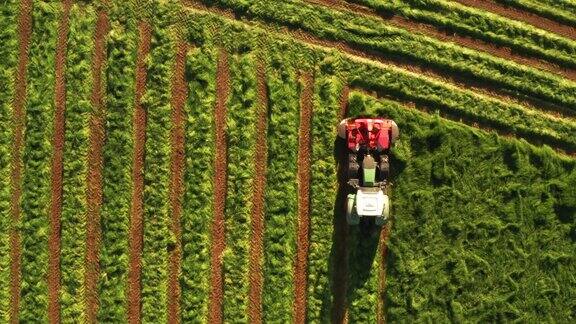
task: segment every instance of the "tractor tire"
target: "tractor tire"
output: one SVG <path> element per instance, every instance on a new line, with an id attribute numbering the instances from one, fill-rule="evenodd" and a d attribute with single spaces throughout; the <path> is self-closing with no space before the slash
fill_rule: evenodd
<path id="1" fill-rule="evenodd" d="M 354 204 L 355 196 L 354 194 L 349 194 L 346 201 L 346 220 L 349 226 L 350 225 L 358 225 L 360 222 L 360 218 L 356 212 L 354 208 Z"/>
<path id="2" fill-rule="evenodd" d="M 383 181 L 388 179 L 389 178 L 390 168 L 389 159 L 387 155 L 382 155 L 379 164 L 379 181 Z"/>
<path id="3" fill-rule="evenodd" d="M 384 207 L 383 212 L 381 216 L 376 218 L 375 222 L 377 226 L 381 226 L 385 225 L 388 220 L 390 216 L 390 200 L 388 195 L 384 195 Z"/>
<path id="4" fill-rule="evenodd" d="M 357 158 L 356 154 L 350 153 L 348 156 L 348 179 L 359 179 L 359 163 L 357 162 Z"/>

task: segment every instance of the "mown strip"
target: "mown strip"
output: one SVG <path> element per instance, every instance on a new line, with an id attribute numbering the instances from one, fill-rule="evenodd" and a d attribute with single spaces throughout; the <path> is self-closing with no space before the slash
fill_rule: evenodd
<path id="1" fill-rule="evenodd" d="M 568 0 L 569 1 L 557 0 L 536 0 L 538 1 L 530 0 L 494 0 L 506 5 L 517 7 L 517 8 L 531 12 L 547 18 L 555 20 L 559 22 L 573 26 L 576 26 L 576 5 Z"/>
<path id="2" fill-rule="evenodd" d="M 171 115 L 171 73 L 175 62 L 176 46 L 174 30 L 170 28 L 170 7 L 160 2 L 152 1 L 150 9 L 153 13 L 151 19 L 152 35 L 150 52 L 147 61 L 147 74 L 146 91 L 142 99 L 142 104 L 146 112 L 146 140 L 145 145 L 143 207 L 143 235 L 141 281 L 142 288 L 141 301 L 141 321 L 147 323 L 162 323 L 167 321 L 167 299 L 169 254 L 168 250 L 173 248 L 175 241 L 169 229 L 170 194 L 169 185 L 170 181 L 171 131 L 172 124 Z"/>
<path id="3" fill-rule="evenodd" d="M 223 301 L 223 307 L 224 321 L 237 321 L 244 322 L 248 320 L 247 312 L 249 281 L 249 263 L 250 221 L 252 209 L 253 183 L 255 168 L 254 159 L 257 138 L 261 140 L 256 133 L 257 107 L 256 60 L 254 53 L 250 52 L 243 54 L 231 54 L 230 59 L 231 91 L 227 106 L 227 116 L 226 123 L 228 146 L 228 179 L 225 214 L 225 222 L 226 248 L 223 255 L 223 274 L 224 278 Z"/>
<path id="4" fill-rule="evenodd" d="M 293 322 L 293 309 L 289 306 L 294 304 L 294 262 L 296 258 L 296 237 L 298 210 L 298 192 L 296 187 L 298 166 L 297 160 L 298 140 L 300 88 L 294 67 L 284 62 L 284 56 L 278 52 L 269 54 L 269 59 L 266 82 L 269 95 L 269 113 L 268 130 L 266 134 L 268 149 L 267 183 L 265 193 L 265 211 L 264 248 L 262 302 L 262 310 L 263 322 Z"/>
<path id="5" fill-rule="evenodd" d="M 0 56 L 0 101 L 0 321 L 8 323 L 10 319 L 10 296 L 11 276 L 10 235 L 14 226 L 11 220 L 11 172 L 13 128 L 12 118 L 14 109 L 12 105 L 15 94 L 15 78 L 18 61 L 17 55 L 18 51 L 18 23 L 19 1 L 15 0 L 4 1 L 0 9 Z"/>
<path id="6" fill-rule="evenodd" d="M 94 38 L 96 13 L 92 7 L 74 4 L 71 8 L 69 19 L 69 30 L 67 42 L 66 69 L 65 75 L 66 83 L 66 102 L 63 165 L 63 180 L 61 218 L 61 248 L 60 255 L 61 279 L 60 296 L 61 320 L 65 322 L 71 322 L 81 318 L 85 320 L 85 267 L 87 212 L 87 184 L 89 137 L 89 121 L 93 108 L 91 103 L 92 87 L 91 62 L 94 45 Z"/>
<path id="7" fill-rule="evenodd" d="M 508 90 L 514 95 L 520 94 L 552 102 L 576 110 L 576 84 L 551 74 L 475 51 L 439 41 L 426 36 L 414 34 L 406 30 L 382 24 L 381 20 L 361 15 L 353 15 L 348 12 L 339 12 L 323 6 L 308 4 L 298 0 L 292 0 L 288 2 L 270 2 L 252 1 L 247 3 L 236 0 L 202 0 L 209 5 L 215 3 L 228 7 L 250 19 L 303 30 L 317 37 L 344 42 L 367 53 L 372 52 L 400 61 L 410 60 L 419 65 L 444 71 L 463 77 L 475 78 L 480 81 L 489 83 L 499 88 Z"/>
<path id="8" fill-rule="evenodd" d="M 458 3 L 441 0 L 403 0 L 394 2 L 378 0 L 351 0 L 351 2 L 365 5 L 385 13 L 397 14 L 413 20 L 439 26 L 447 30 L 476 38 L 502 46 L 507 46 L 525 54 L 535 56 L 566 67 L 576 68 L 576 42 L 521 22 L 513 20 L 471 7 L 464 6 Z"/>
<path id="9" fill-rule="evenodd" d="M 133 189 L 132 176 L 133 146 L 134 146 L 133 127 L 136 61 L 138 33 L 134 15 L 135 8 L 128 2 L 115 1 L 110 4 L 110 31 L 108 35 L 108 57 L 105 72 L 105 125 L 106 139 L 103 149 L 103 168 L 102 172 L 103 194 L 101 213 L 101 227 L 102 231 L 100 253 L 100 278 L 98 284 L 100 306 L 98 309 L 97 318 L 99 322 L 125 322 L 127 318 L 127 286 L 129 251 L 129 233 L 131 198 Z"/>
<path id="10" fill-rule="evenodd" d="M 55 58 L 58 29 L 61 7 L 58 1 L 35 3 L 32 12 L 32 31 L 29 52 L 29 63 L 27 69 L 27 98 L 25 110 L 26 118 L 26 127 L 23 154 L 23 170 L 21 208 L 22 259 L 21 298 L 19 320 L 25 322 L 48 321 L 48 287 L 47 283 L 48 267 L 48 243 L 51 196 L 51 182 L 52 148 L 55 83 Z"/>
<path id="11" fill-rule="evenodd" d="M 209 283 L 210 273 L 210 232 L 214 211 L 214 202 L 213 198 L 214 186 L 214 169 L 216 125 L 214 119 L 214 108 L 216 100 L 216 69 L 217 51 L 208 44 L 194 49 L 188 53 L 186 64 L 186 76 L 189 94 L 185 109 L 185 158 L 184 191 L 181 220 L 182 232 L 182 271 L 180 279 L 181 289 L 181 319 L 183 323 L 205 321 L 208 317 L 208 304 L 210 289 Z"/>
<path id="12" fill-rule="evenodd" d="M 314 322 L 329 322 L 331 317 L 332 291 L 330 260 L 333 234 L 333 220 L 334 200 L 337 194 L 338 183 L 336 163 L 333 156 L 334 148 L 334 141 L 336 137 L 335 127 L 339 122 L 340 98 L 343 86 L 341 79 L 334 74 L 339 62 L 333 58 L 328 58 L 318 66 L 320 71 L 315 80 L 313 113 L 312 122 L 312 144 L 310 198 L 310 245 L 308 259 L 308 274 L 307 321 Z"/>

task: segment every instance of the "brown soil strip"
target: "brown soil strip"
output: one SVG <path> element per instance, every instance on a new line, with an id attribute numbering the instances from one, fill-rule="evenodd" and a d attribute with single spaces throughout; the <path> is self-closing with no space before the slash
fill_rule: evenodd
<path id="1" fill-rule="evenodd" d="M 387 244 L 391 230 L 392 222 L 388 221 L 389 222 L 385 225 L 380 234 L 380 247 L 381 251 L 380 260 L 380 266 L 378 276 L 379 276 L 378 293 L 377 317 L 378 323 L 386 323 L 385 304 L 386 294 L 385 296 L 386 282 L 386 277 L 387 255 L 388 249 Z"/>
<path id="2" fill-rule="evenodd" d="M 332 323 L 345 323 L 347 310 L 346 295 L 348 280 L 348 240 L 349 228 L 345 218 L 347 187 L 345 176 L 346 166 L 346 154 L 337 154 L 338 164 L 339 185 L 337 199 L 335 204 L 334 213 L 335 217 L 334 222 L 333 251 L 333 262 L 332 267 L 333 271 L 331 280 L 332 284 L 333 305 L 332 308 Z M 340 119 L 346 118 L 348 114 L 348 104 L 349 88 L 347 85 L 343 87 L 340 99 L 340 108 L 339 115 Z M 338 141 L 336 145 L 340 144 L 345 145 L 343 141 Z"/>
<path id="3" fill-rule="evenodd" d="M 576 40 L 576 28 L 540 16 L 526 11 L 503 5 L 490 0 L 454 0 L 464 5 L 469 6 L 476 7 L 480 9 L 492 12 L 501 16 L 528 23 L 542 29 Z"/>
<path id="4" fill-rule="evenodd" d="M 32 0 L 21 0 L 20 5 L 20 12 L 18 25 L 19 39 L 19 59 L 15 77 L 15 95 L 13 103 L 13 134 L 14 138 L 11 164 L 12 168 L 11 173 L 11 217 L 14 224 L 18 223 L 20 219 L 21 181 L 22 157 L 22 150 L 24 131 L 25 115 L 24 108 L 26 97 L 26 73 L 28 61 L 28 52 L 32 27 L 32 18 L 31 14 L 32 6 Z M 18 323 L 20 298 L 21 264 L 21 241 L 19 232 L 12 227 L 10 235 L 11 255 L 11 294 L 10 317 L 12 323 Z"/>
<path id="5" fill-rule="evenodd" d="M 320 38 L 298 29 L 291 29 L 288 27 L 284 27 L 279 31 L 284 35 L 288 35 L 292 38 L 300 42 L 319 47 L 327 51 L 335 48 L 350 58 L 356 61 L 364 59 L 371 62 L 375 62 L 393 66 L 421 75 L 434 79 L 445 84 L 451 84 L 462 89 L 467 89 L 486 96 L 521 105 L 534 110 L 538 110 L 546 114 L 557 117 L 576 117 L 576 111 L 569 109 L 565 107 L 507 90 L 490 82 L 464 77 L 460 73 L 447 71 L 441 68 L 437 68 L 403 57 L 389 55 L 376 51 L 367 50 L 359 46 L 351 45 L 343 41 L 333 41 Z M 204 11 L 208 11 L 218 15 L 225 16 L 231 19 L 229 11 L 219 9 L 215 7 L 207 7 L 194 2 L 193 3 L 185 2 L 189 7 Z M 277 29 L 272 28 L 262 24 L 257 24 L 257 28 L 263 29 L 271 33 L 280 33 Z M 250 25 L 254 27 L 255 23 L 247 22 Z"/>
<path id="6" fill-rule="evenodd" d="M 143 177 L 144 149 L 146 137 L 145 131 L 146 125 L 146 112 L 140 101 L 145 91 L 147 74 L 146 65 L 146 58 L 150 50 L 151 36 L 151 28 L 149 24 L 145 22 L 140 22 L 138 27 L 139 31 L 139 41 L 136 67 L 134 125 L 133 185 L 130 220 L 129 243 L 128 298 L 128 317 L 129 323 L 140 323 L 141 297 L 141 259 L 143 239 L 143 191 L 144 181 Z"/>
<path id="7" fill-rule="evenodd" d="M 381 19 L 388 24 L 422 34 L 446 42 L 451 42 L 461 46 L 469 48 L 521 64 L 537 68 L 552 73 L 554 73 L 572 80 L 576 80 L 576 69 L 568 68 L 520 53 L 518 53 L 509 47 L 501 46 L 468 36 L 455 34 L 454 32 L 431 24 L 420 23 L 395 15 L 387 15 L 367 7 L 338 0 L 306 0 L 309 2 L 324 5 L 337 10 L 351 12 Z"/>
<path id="8" fill-rule="evenodd" d="M 50 219 L 50 230 L 48 246 L 49 253 L 48 290 L 48 318 L 51 323 L 56 323 L 60 322 L 60 303 L 59 299 L 60 285 L 60 222 L 62 205 L 63 179 L 63 164 L 65 121 L 66 87 L 65 73 L 66 65 L 67 38 L 69 26 L 69 14 L 72 3 L 72 0 L 65 0 L 63 3 L 63 9 L 58 28 L 58 35 L 55 64 L 55 105 L 54 126 L 53 149 L 52 172 L 51 208 Z"/>
<path id="9" fill-rule="evenodd" d="M 248 314 L 250 323 L 262 324 L 262 284 L 263 280 L 262 275 L 262 264 L 264 233 L 265 190 L 266 186 L 267 154 L 266 132 L 267 126 L 268 102 L 268 95 L 266 83 L 266 67 L 264 63 L 260 61 L 257 74 L 258 104 L 258 113 L 257 132 L 262 139 L 256 142 L 254 187 L 251 220 L 252 231 L 251 238 L 249 266 L 250 270 L 249 297 Z"/>
<path id="10" fill-rule="evenodd" d="M 297 250 L 294 274 L 295 286 L 294 322 L 299 324 L 306 322 L 307 281 L 307 272 L 309 245 L 310 209 L 310 190 L 311 174 L 310 170 L 311 158 L 311 128 L 313 108 L 314 76 L 309 73 L 305 73 L 303 77 L 304 81 L 304 88 L 301 95 L 300 114 L 299 140 L 298 161 L 298 188 L 299 198 L 298 217 Z"/>
<path id="11" fill-rule="evenodd" d="M 214 218 L 212 226 L 211 235 L 212 248 L 211 255 L 211 288 L 209 306 L 209 312 L 208 323 L 223 323 L 223 287 L 222 256 L 225 246 L 225 225 L 224 221 L 225 213 L 225 206 L 227 190 L 227 157 L 226 118 L 227 110 L 226 105 L 230 90 L 229 70 L 227 53 L 222 50 L 218 58 L 216 88 L 217 95 L 215 108 L 216 142 L 216 152 L 214 169 L 215 173 L 214 180 Z"/>
<path id="12" fill-rule="evenodd" d="M 171 166 L 170 201 L 172 222 L 171 226 L 177 243 L 170 253 L 169 260 L 168 297 L 168 323 L 180 323 L 180 289 L 179 278 L 181 270 L 182 249 L 181 248 L 181 235 L 180 218 L 182 213 L 183 181 L 185 158 L 184 145 L 185 141 L 184 126 L 185 119 L 184 112 L 184 107 L 188 93 L 185 78 L 185 65 L 188 46 L 186 42 L 179 42 L 178 45 L 172 80 L 172 96 L 171 100 L 172 112 L 172 120 L 173 126 L 171 136 L 172 147 Z"/>
<path id="13" fill-rule="evenodd" d="M 105 123 L 103 100 L 103 87 L 102 80 L 103 66 L 106 55 L 105 41 L 108 30 L 108 14 L 104 11 L 99 11 L 94 38 L 95 45 L 92 66 L 93 87 L 91 101 L 94 110 L 90 118 L 90 143 L 88 155 L 87 194 L 87 226 L 86 257 L 86 271 L 85 284 L 87 321 L 95 324 L 98 307 L 98 293 L 97 286 L 99 274 L 99 253 L 101 232 L 100 231 L 100 208 L 102 201 L 102 149 L 105 137 L 104 123 Z"/>

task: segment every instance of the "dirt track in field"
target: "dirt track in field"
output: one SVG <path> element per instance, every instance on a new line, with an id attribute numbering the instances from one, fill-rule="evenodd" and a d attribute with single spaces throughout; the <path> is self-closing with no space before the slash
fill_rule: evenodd
<path id="1" fill-rule="evenodd" d="M 552 20 L 526 11 L 502 5 L 491 0 L 454 0 L 464 5 L 474 7 L 497 14 L 501 16 L 528 23 L 544 30 L 554 33 L 576 40 L 576 28 Z"/>
<path id="2" fill-rule="evenodd" d="M 25 116 L 24 107 L 26 99 L 26 74 L 28 62 L 28 52 L 32 27 L 32 18 L 31 14 L 32 6 L 32 0 L 21 0 L 20 5 L 20 14 L 18 19 L 19 51 L 18 65 L 15 77 L 15 95 L 13 103 L 13 114 L 12 118 L 14 139 L 13 144 L 11 166 L 11 208 L 10 212 L 13 224 L 17 224 L 20 219 L 20 209 L 22 165 L 22 148 L 23 144 Z M 10 237 L 11 273 L 11 287 L 10 318 L 12 323 L 18 323 L 18 317 L 20 300 L 21 262 L 21 241 L 19 231 L 12 229 Z"/>
<path id="3" fill-rule="evenodd" d="M 340 11 L 352 12 L 379 19 L 387 23 L 416 33 L 420 33 L 445 42 L 451 42 L 461 46 L 483 52 L 524 65 L 530 66 L 550 72 L 572 80 L 576 80 L 576 69 L 565 68 L 556 64 L 516 52 L 512 48 L 497 45 L 464 35 L 460 35 L 445 29 L 429 24 L 421 23 L 410 20 L 397 15 L 387 15 L 367 7 L 338 0 L 306 0 L 309 2 L 324 5 L 333 9 Z"/>
<path id="4" fill-rule="evenodd" d="M 310 213 L 310 192 L 311 172 L 310 168 L 311 162 L 311 128 L 313 109 L 314 77 L 309 73 L 303 74 L 304 86 L 301 96 L 300 111 L 299 142 L 298 157 L 298 219 L 297 242 L 297 249 L 294 274 L 295 285 L 294 323 L 306 323 L 307 277 L 307 272 L 309 243 Z"/>
<path id="5" fill-rule="evenodd" d="M 218 60 L 217 69 L 216 90 L 217 94 L 215 110 L 215 124 L 220 126 L 216 128 L 216 153 L 214 170 L 215 172 L 214 184 L 215 188 L 214 195 L 214 218 L 211 233 L 211 278 L 210 282 L 211 288 L 210 294 L 208 323 L 222 323 L 223 319 L 222 305 L 223 289 L 222 256 L 225 247 L 225 225 L 224 221 L 225 213 L 225 207 L 227 188 L 227 150 L 226 127 L 225 129 L 227 112 L 226 105 L 230 90 L 230 79 L 228 61 L 228 54 L 221 49 Z"/>
<path id="6" fill-rule="evenodd" d="M 252 228 L 250 250 L 249 267 L 250 274 L 248 314 L 249 322 L 258 324 L 262 322 L 262 284 L 263 280 L 262 267 L 264 232 L 265 195 L 267 168 L 267 147 L 266 136 L 268 109 L 268 93 L 266 83 L 266 67 L 264 63 L 260 61 L 257 73 L 258 109 L 257 134 L 261 134 L 264 139 L 256 142 L 255 167 L 255 171 L 253 199 L 253 203 L 251 217 L 251 226 Z"/>
<path id="7" fill-rule="evenodd" d="M 171 158 L 170 204 L 171 214 L 171 229 L 176 239 L 176 244 L 174 249 L 170 253 L 169 259 L 168 296 L 168 323 L 180 323 L 180 296 L 181 292 L 180 287 L 179 277 L 181 270 L 182 251 L 181 242 L 181 229 L 180 222 L 182 211 L 182 201 L 184 186 L 183 180 L 185 159 L 184 145 L 185 141 L 184 126 L 185 120 L 184 111 L 184 107 L 188 93 L 185 78 L 185 72 L 186 56 L 188 49 L 187 43 L 181 41 L 178 44 L 175 64 L 172 77 L 172 96 L 171 100 L 172 112 L 172 120 L 173 126 L 171 136 L 172 147 Z"/>
<path id="8" fill-rule="evenodd" d="M 379 271 L 378 275 L 379 279 L 378 295 L 383 297 L 378 300 L 377 315 L 378 323 L 386 323 L 385 308 L 385 302 L 386 298 L 384 294 L 386 287 L 386 276 L 387 256 L 388 248 L 387 246 L 390 234 L 392 223 L 392 221 L 388 221 L 386 225 L 383 228 L 380 234 L 380 243 L 381 253 L 380 258 L 381 258 Z"/>
<path id="9" fill-rule="evenodd" d="M 60 221 L 62 209 L 63 179 L 63 162 L 65 126 L 66 84 L 65 76 L 66 64 L 67 38 L 69 27 L 69 16 L 72 0 L 65 0 L 63 3 L 63 11 L 59 21 L 55 65 L 55 104 L 52 171 L 51 210 L 49 224 L 50 222 L 50 231 L 48 245 L 49 256 L 48 285 L 48 318 L 51 323 L 60 323 L 60 302 L 59 298 L 60 288 L 60 229 L 61 225 Z"/>
<path id="10" fill-rule="evenodd" d="M 128 296 L 128 319 L 130 323 L 140 323 L 141 297 L 141 265 L 143 226 L 143 191 L 144 181 L 143 177 L 144 151 L 146 136 L 145 132 L 146 126 L 146 112 L 140 101 L 145 91 L 147 74 L 145 60 L 150 50 L 151 36 L 151 28 L 149 24 L 141 21 L 138 28 L 139 32 L 138 54 L 136 66 L 134 122 L 134 146 L 133 169 L 133 188 L 130 217 L 129 244 Z"/>
<path id="11" fill-rule="evenodd" d="M 93 87 L 91 101 L 94 111 L 90 118 L 90 143 L 88 155 L 87 194 L 87 230 L 86 253 L 86 269 L 85 284 L 87 321 L 95 324 L 98 307 L 98 292 L 97 288 L 99 273 L 100 223 L 100 208 L 102 201 L 102 149 L 105 137 L 104 125 L 105 121 L 104 113 L 102 74 L 106 56 L 106 37 L 109 27 L 108 16 L 105 11 L 99 11 L 96 26 L 96 31 L 94 36 L 95 44 L 92 68 Z"/>
<path id="12" fill-rule="evenodd" d="M 334 215 L 333 254 L 332 267 L 333 271 L 331 280 L 333 285 L 332 288 L 333 301 L 332 312 L 332 323 L 345 323 L 347 311 L 346 295 L 348 282 L 348 240 L 349 228 L 342 211 L 345 211 L 346 195 L 346 189 L 341 186 L 345 186 L 345 180 L 342 176 L 345 170 L 345 154 L 337 154 L 336 158 L 339 159 L 338 171 L 339 179 L 338 197 L 336 200 L 334 208 Z M 343 86 L 342 93 L 340 99 L 340 109 L 339 114 L 340 120 L 348 116 L 348 98 L 350 90 L 349 86 Z"/>

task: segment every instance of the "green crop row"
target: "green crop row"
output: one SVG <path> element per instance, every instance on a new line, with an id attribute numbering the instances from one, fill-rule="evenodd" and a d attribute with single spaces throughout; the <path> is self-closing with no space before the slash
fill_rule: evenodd
<path id="1" fill-rule="evenodd" d="M 168 260 L 169 251 L 174 248 L 176 241 L 169 229 L 170 217 L 169 194 L 170 172 L 171 140 L 171 82 L 176 48 L 174 30 L 170 28 L 171 16 L 170 6 L 158 1 L 150 1 L 153 14 L 150 18 L 152 27 L 151 46 L 149 55 L 147 59 L 147 77 L 146 90 L 141 102 L 146 112 L 146 135 L 144 169 L 143 216 L 142 286 L 142 321 L 146 323 L 157 323 L 166 322 L 167 318 Z"/>
<path id="2" fill-rule="evenodd" d="M 214 210 L 213 194 L 214 190 L 214 182 L 215 132 L 217 128 L 214 121 L 214 107 L 216 100 L 216 51 L 210 46 L 202 46 L 189 53 L 187 59 L 186 75 L 189 93 L 185 111 L 185 162 L 183 208 L 181 217 L 182 235 L 181 241 L 182 247 L 181 299 L 181 316 L 182 322 L 202 322 L 208 318 L 208 304 L 210 288 L 209 280 L 210 276 L 210 232 Z"/>
<path id="3" fill-rule="evenodd" d="M 256 129 L 257 110 L 261 108 L 257 105 L 255 53 L 250 52 L 245 54 L 230 54 L 230 93 L 227 104 L 227 115 L 226 124 L 228 147 L 228 172 L 225 220 L 226 248 L 223 255 L 224 294 L 223 299 L 224 321 L 247 322 L 247 312 L 249 267 L 248 263 L 251 232 L 250 222 L 252 209 L 253 181 L 255 177 L 254 164 L 257 134 Z M 220 128 L 225 125 L 215 125 Z"/>
<path id="4" fill-rule="evenodd" d="M 502 46 L 507 46 L 514 49 L 563 66 L 576 67 L 576 42 L 571 40 L 518 21 L 499 16 L 495 14 L 471 7 L 465 6 L 454 1 L 434 0 L 400 0 L 394 1 L 372 0 L 349 0 L 349 1 L 362 4 L 380 11 L 394 13 L 419 22 L 428 23 L 458 33 L 476 38 Z"/>
<path id="5" fill-rule="evenodd" d="M 69 30 L 67 42 L 66 69 L 65 75 L 66 83 L 66 98 L 63 179 L 63 191 L 61 221 L 61 287 L 60 296 L 61 318 L 63 322 L 72 322 L 85 317 L 85 267 L 87 212 L 86 184 L 88 164 L 87 158 L 89 146 L 89 122 L 92 110 L 91 99 L 92 86 L 91 61 L 93 51 L 96 14 L 92 7 L 75 4 L 71 7 L 69 19 Z"/>
<path id="6" fill-rule="evenodd" d="M 0 94 L 0 322 L 9 322 L 10 294 L 10 266 L 11 262 L 10 251 L 10 233 L 13 227 L 11 220 L 11 174 L 13 127 L 12 118 L 13 114 L 12 101 L 14 97 L 14 80 L 18 59 L 18 23 L 19 1 L 11 0 L 4 2 L 0 9 L 0 57 Z"/>
<path id="7" fill-rule="evenodd" d="M 300 89 L 294 67 L 284 60 L 284 53 L 275 52 L 269 54 L 269 67 L 267 73 L 267 85 L 269 96 L 268 130 L 267 135 L 268 156 L 267 179 L 265 194 L 265 216 L 263 276 L 262 305 L 264 322 L 281 323 L 293 322 L 293 312 L 294 294 L 294 262 L 296 255 L 296 233 L 298 214 L 298 200 L 297 181 L 298 163 L 297 159 L 298 143 Z"/>
<path id="8" fill-rule="evenodd" d="M 118 0 L 111 2 L 109 11 L 110 29 L 107 39 L 107 63 L 105 69 L 105 128 L 106 140 L 103 144 L 103 168 L 102 172 L 103 196 L 100 219 L 102 234 L 99 260 L 100 266 L 100 275 L 98 287 L 100 304 L 97 316 L 98 322 L 125 322 L 127 318 L 127 302 L 126 298 L 129 252 L 129 235 L 131 200 L 133 185 L 132 173 L 134 140 L 133 129 L 135 78 L 138 33 L 134 13 L 136 9 L 130 2 Z"/>
<path id="9" fill-rule="evenodd" d="M 576 139 L 573 135 L 576 131 L 576 125 L 572 120 L 558 118 L 536 111 L 527 109 L 519 105 L 475 94 L 467 90 L 461 90 L 421 77 L 404 73 L 396 69 L 379 67 L 350 60 L 344 64 L 349 75 L 348 81 L 351 85 L 369 90 L 375 90 L 397 99 L 407 100 L 453 115 L 466 118 L 503 131 L 508 131 L 535 141 L 561 147 L 571 151 L 576 150 Z"/>
<path id="10" fill-rule="evenodd" d="M 524 66 L 480 52 L 437 40 L 402 29 L 390 26 L 378 19 L 355 14 L 341 12 L 322 6 L 305 3 L 299 0 L 277 1 L 202 0 L 204 3 L 211 5 L 216 4 L 228 7 L 249 19 L 258 20 L 281 26 L 286 26 L 296 29 L 301 29 L 317 37 L 337 41 L 342 41 L 368 52 L 375 52 L 385 56 L 398 57 L 411 60 L 415 63 L 448 71 L 463 77 L 474 78 L 508 90 L 515 94 L 521 94 L 552 102 L 576 110 L 576 83 L 530 67 Z"/>
<path id="11" fill-rule="evenodd" d="M 576 150 L 576 140 L 573 135 L 576 130 L 576 125 L 571 119 L 556 117 L 509 102 L 495 99 L 466 90 L 444 84 L 426 77 L 416 75 L 390 66 L 369 63 L 346 56 L 339 55 L 343 68 L 348 76 L 347 81 L 353 86 L 377 91 L 402 101 L 411 101 L 430 109 L 444 112 L 504 131 L 513 132 L 534 142 L 541 142 L 570 151 Z M 202 28 L 209 26 L 217 31 L 216 37 L 225 47 L 237 48 L 240 39 L 251 41 L 246 35 L 265 42 L 267 47 L 284 46 L 285 57 L 291 56 L 301 64 L 311 66 L 327 55 L 326 51 L 313 47 L 277 34 L 271 37 L 262 29 L 246 26 L 206 14 L 192 14 L 190 20 Z M 289 53 L 300 53 L 295 56 Z"/>
<path id="12" fill-rule="evenodd" d="M 523 10 L 526 10 L 541 16 L 574 26 L 576 26 L 576 4 L 568 0 L 495 0 L 508 6 L 513 6 Z"/>
<path id="13" fill-rule="evenodd" d="M 22 240 L 22 253 L 20 321 L 26 322 L 47 321 L 47 307 L 48 303 L 47 290 L 49 220 L 51 201 L 51 178 L 55 80 L 55 59 L 58 24 L 62 9 L 59 1 L 40 2 L 35 0 L 32 12 L 32 32 L 30 37 L 29 60 L 27 71 L 27 99 L 25 107 L 26 121 L 23 152 L 23 169 L 20 231 Z"/>
<path id="14" fill-rule="evenodd" d="M 393 206 L 394 226 L 388 246 L 386 299 L 388 321 L 420 321 L 439 322 L 468 320 L 484 322 L 500 321 L 545 322 L 574 320 L 576 285 L 573 272 L 576 262 L 572 252 L 576 247 L 576 227 L 574 221 L 576 213 L 576 164 L 573 159 L 561 158 L 548 148 L 536 148 L 513 139 L 506 139 L 406 108 L 387 100 L 378 100 L 358 94 L 351 97 L 350 105 L 361 106 L 364 111 L 394 119 L 402 129 L 400 139 L 393 148 L 392 159 L 395 180 Z"/>
<path id="15" fill-rule="evenodd" d="M 339 122 L 340 99 L 343 86 L 341 79 L 335 75 L 338 63 L 328 57 L 324 62 L 321 62 L 316 78 L 314 88 L 313 114 L 311 125 L 312 148 L 311 161 L 310 210 L 310 243 L 308 259 L 307 317 L 307 321 L 314 322 L 329 322 L 332 303 L 330 256 L 333 237 L 334 200 L 337 193 L 338 184 L 336 164 L 333 155 L 333 147 L 336 136 L 335 127 Z"/>

